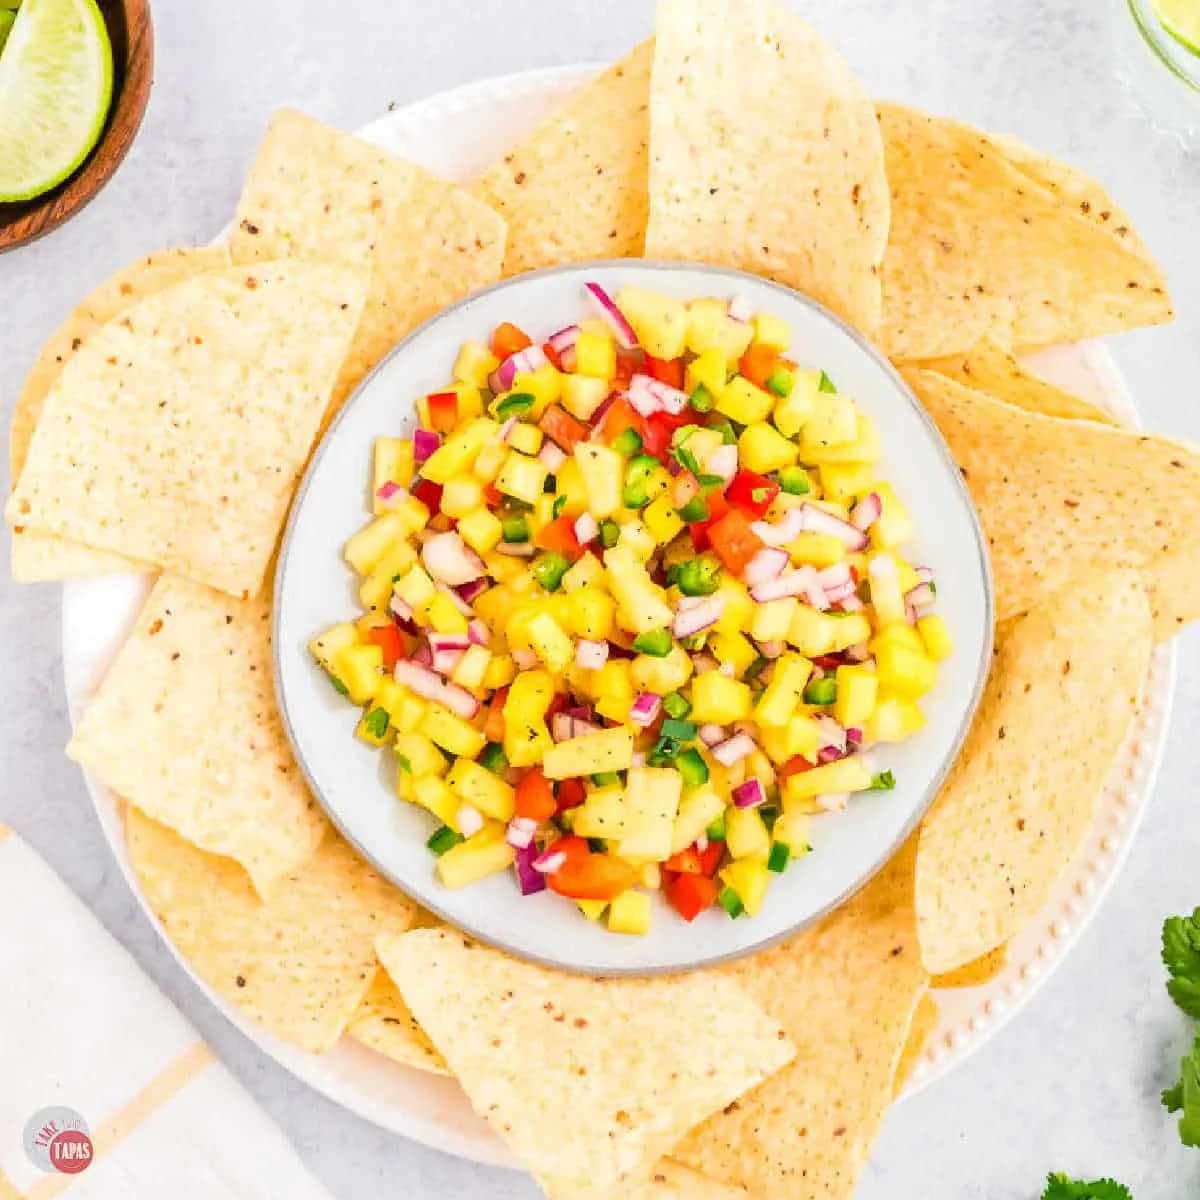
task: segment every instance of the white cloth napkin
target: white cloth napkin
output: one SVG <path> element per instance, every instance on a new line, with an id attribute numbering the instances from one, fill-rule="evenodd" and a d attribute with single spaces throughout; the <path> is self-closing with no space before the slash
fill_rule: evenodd
<path id="1" fill-rule="evenodd" d="M 71 1200 L 330 1200 L 329 1194 L 308 1172 L 288 1141 L 232 1075 L 219 1063 L 197 1033 L 33 850 L 0 824 L 0 1200 L 37 1200 L 65 1194 Z M 79 1174 L 46 1173 L 33 1163 L 25 1150 L 25 1124 L 39 1110 L 57 1104 L 76 1110 L 86 1120 L 95 1149 L 91 1164 Z"/>

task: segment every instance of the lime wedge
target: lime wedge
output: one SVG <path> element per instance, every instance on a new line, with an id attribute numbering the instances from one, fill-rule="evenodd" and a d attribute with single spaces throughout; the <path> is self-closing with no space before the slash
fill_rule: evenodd
<path id="1" fill-rule="evenodd" d="M 26 200 L 46 192 L 68 177 L 84 160 L 97 142 L 106 118 L 112 95 L 112 54 L 104 22 L 94 0 L 24 0 L 0 57 L 0 202 Z"/>
<path id="2" fill-rule="evenodd" d="M 1152 5 L 1157 16 L 1167 32 L 1190 51 L 1200 55 L 1200 0 L 1152 0 Z"/>
<path id="3" fill-rule="evenodd" d="M 0 51 L 2 51 L 10 31 L 15 20 L 15 11 L 6 9 L 0 3 Z"/>

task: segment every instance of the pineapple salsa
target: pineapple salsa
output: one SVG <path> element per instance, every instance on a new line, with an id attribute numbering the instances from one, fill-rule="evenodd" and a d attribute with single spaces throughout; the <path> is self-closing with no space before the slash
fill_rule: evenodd
<path id="1" fill-rule="evenodd" d="M 772 878 L 808 851 L 809 815 L 843 808 L 852 794 L 895 785 L 889 771 L 873 772 L 863 751 L 910 736 L 925 723 L 919 704 L 951 648 L 930 572 L 901 556 L 914 530 L 897 494 L 877 473 L 880 440 L 870 419 L 823 373 L 787 358 L 789 327 L 741 299 L 681 301 L 630 287 L 611 296 L 588 284 L 597 317 L 580 319 L 538 343 L 513 323 L 496 327 L 489 344 L 464 343 L 453 366 L 453 383 L 417 401 L 419 425 L 412 438 L 380 437 L 374 450 L 373 520 L 345 546 L 345 560 L 361 577 L 362 618 L 327 629 L 310 646 L 336 688 L 364 710 L 357 737 L 396 754 L 398 796 L 429 811 L 437 824 L 428 842 L 442 884 L 455 888 L 511 868 L 523 894 L 554 891 L 615 932 L 646 933 L 657 888 L 687 922 L 714 904 L 733 917 L 760 911 Z"/>

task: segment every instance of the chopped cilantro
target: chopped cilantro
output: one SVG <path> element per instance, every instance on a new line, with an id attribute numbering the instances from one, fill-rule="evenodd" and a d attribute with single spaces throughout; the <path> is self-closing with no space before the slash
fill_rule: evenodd
<path id="1" fill-rule="evenodd" d="M 568 497 L 565 495 L 560 495 L 555 500 L 552 507 L 552 518 L 557 519 L 561 514 L 566 505 Z"/>
<path id="2" fill-rule="evenodd" d="M 397 759 L 401 769 L 411 774 L 413 770 L 411 760 L 406 756 L 402 754 L 397 754 Z"/>
<path id="3" fill-rule="evenodd" d="M 349 692 L 347 687 L 337 676 L 331 675 L 329 677 L 331 684 L 337 692 L 344 696 L 348 696 Z"/>
<path id="4" fill-rule="evenodd" d="M 1070 1180 L 1066 1175 L 1059 1173 L 1050 1173 L 1041 1200 L 1134 1200 L 1129 1189 L 1111 1179 L 1102 1179 L 1089 1182 Z"/>
<path id="5" fill-rule="evenodd" d="M 1200 1033 L 1198 1033 L 1189 1054 L 1182 1059 L 1180 1080 L 1175 1086 L 1162 1092 L 1162 1103 L 1170 1113 L 1180 1113 L 1179 1130 L 1181 1140 L 1186 1147 L 1200 1148 Z"/>
<path id="6" fill-rule="evenodd" d="M 751 492 L 751 498 L 754 504 L 759 504 L 769 500 L 772 491 L 767 487 L 754 487 Z"/>
<path id="7" fill-rule="evenodd" d="M 889 769 L 872 776 L 869 790 L 876 791 L 884 791 L 893 790 L 897 784 L 893 774 Z"/>
<path id="8" fill-rule="evenodd" d="M 834 393 L 838 392 L 836 386 L 824 370 L 822 370 L 818 388 L 819 392 Z"/>
<path id="9" fill-rule="evenodd" d="M 1194 1018 L 1200 1019 L 1200 907 L 1190 917 L 1176 916 L 1164 922 L 1162 934 L 1162 958 L 1170 976 L 1167 987 L 1170 996 L 1183 1011 Z"/>
<path id="10" fill-rule="evenodd" d="M 390 718 L 387 710 L 381 707 L 375 707 L 364 717 L 364 728 L 368 734 L 377 739 L 383 738 L 387 733 L 390 723 Z"/>

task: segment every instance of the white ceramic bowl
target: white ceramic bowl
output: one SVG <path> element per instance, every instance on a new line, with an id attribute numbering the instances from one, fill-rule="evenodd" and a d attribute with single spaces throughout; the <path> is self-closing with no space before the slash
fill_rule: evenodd
<path id="1" fill-rule="evenodd" d="M 300 488 L 284 539 L 276 578 L 275 667 L 280 706 L 299 764 L 334 824 L 378 869 L 421 904 L 481 940 L 533 961 L 595 974 L 639 974 L 690 969 L 750 953 L 787 936 L 843 902 L 881 867 L 920 821 L 958 751 L 981 693 L 990 658 L 993 620 L 990 579 L 982 533 L 961 477 L 937 431 L 886 360 L 840 320 L 807 298 L 778 285 L 740 272 L 682 264 L 621 260 L 555 268 L 518 277 L 473 295 L 422 325 L 393 351 L 346 404 L 316 453 Z M 657 896 L 652 929 L 644 938 L 611 934 L 550 891 L 524 898 L 509 871 L 456 891 L 440 886 L 425 842 L 434 827 L 430 814 L 395 798 L 393 755 L 371 749 L 352 735 L 360 712 L 336 693 L 305 647 L 315 634 L 358 613 L 357 583 L 341 556 L 343 544 L 366 520 L 373 440 L 412 427 L 415 398 L 445 383 L 459 346 L 469 338 L 485 341 L 503 319 L 546 334 L 587 312 L 584 280 L 595 280 L 612 293 L 628 283 L 682 298 L 745 295 L 754 308 L 784 316 L 793 331 L 792 351 L 801 363 L 822 366 L 877 424 L 885 451 L 880 473 L 892 482 L 913 518 L 918 534 L 915 560 L 934 568 L 940 609 L 955 635 L 956 654 L 940 666 L 937 686 L 923 702 L 929 725 L 909 741 L 870 752 L 875 770 L 891 769 L 897 788 L 857 797 L 845 812 L 813 819 L 813 852 L 775 880 L 764 908 L 755 918 L 732 921 L 716 906 L 688 925 Z"/>

